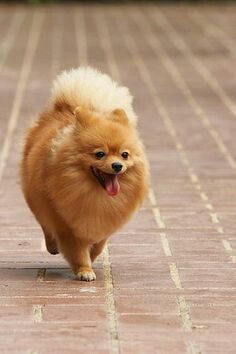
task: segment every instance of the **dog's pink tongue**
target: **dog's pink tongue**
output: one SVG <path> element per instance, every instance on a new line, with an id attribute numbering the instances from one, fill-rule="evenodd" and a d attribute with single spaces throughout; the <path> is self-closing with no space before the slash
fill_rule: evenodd
<path id="1" fill-rule="evenodd" d="M 105 186 L 106 192 L 107 192 L 109 196 L 116 196 L 118 193 L 120 189 L 120 186 L 118 180 L 117 175 L 107 174 L 104 176 L 105 180 Z"/>

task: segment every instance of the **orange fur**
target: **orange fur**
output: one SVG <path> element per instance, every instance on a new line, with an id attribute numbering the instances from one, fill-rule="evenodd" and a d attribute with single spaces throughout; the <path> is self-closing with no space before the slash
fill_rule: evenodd
<path id="1" fill-rule="evenodd" d="M 91 264 L 101 252 L 108 238 L 128 220 L 144 200 L 148 187 L 148 167 L 142 144 L 135 128 L 129 121 L 124 111 L 119 108 L 106 116 L 83 107 L 79 107 L 74 110 L 68 105 L 57 102 L 40 116 L 36 124 L 28 130 L 21 167 L 22 187 L 27 203 L 43 230 L 47 248 L 50 253 L 55 254 L 60 251 L 66 259 L 79 279 L 88 281 L 96 279 Z M 116 196 L 109 196 L 92 172 L 91 166 L 105 173 L 110 174 L 114 173 L 111 166 L 114 161 L 123 164 L 123 170 L 118 175 L 120 190 Z M 96 150 L 103 150 L 106 156 L 100 160 L 95 157 Z M 129 151 L 129 159 L 123 159 L 121 155 L 122 151 Z"/>

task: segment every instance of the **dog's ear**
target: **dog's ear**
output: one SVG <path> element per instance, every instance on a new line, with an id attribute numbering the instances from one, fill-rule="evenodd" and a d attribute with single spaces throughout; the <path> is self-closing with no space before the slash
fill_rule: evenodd
<path id="1" fill-rule="evenodd" d="M 76 118 L 76 120 L 79 126 L 83 127 L 81 128 L 86 128 L 90 125 L 91 117 L 91 113 L 86 109 L 80 106 L 77 106 L 74 111 L 74 114 Z"/>
<path id="2" fill-rule="evenodd" d="M 112 119 L 111 117 L 112 121 L 114 121 L 120 123 L 124 125 L 128 125 L 129 124 L 129 120 L 126 113 L 123 109 L 115 109 L 112 113 Z"/>

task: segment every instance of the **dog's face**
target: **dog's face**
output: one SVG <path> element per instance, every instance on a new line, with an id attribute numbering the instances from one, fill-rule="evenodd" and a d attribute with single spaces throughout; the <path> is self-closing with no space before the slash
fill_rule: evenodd
<path id="1" fill-rule="evenodd" d="M 84 171 L 88 172 L 88 176 L 92 181 L 97 183 L 106 191 L 109 196 L 113 196 L 117 195 L 120 189 L 120 182 L 125 180 L 125 175 L 131 171 L 135 164 L 140 162 L 141 154 L 141 149 L 135 129 L 131 126 L 125 113 L 123 110 L 115 110 L 107 120 L 83 109 L 78 108 L 75 112 L 77 121 L 77 126 L 75 138 L 80 163 Z"/>

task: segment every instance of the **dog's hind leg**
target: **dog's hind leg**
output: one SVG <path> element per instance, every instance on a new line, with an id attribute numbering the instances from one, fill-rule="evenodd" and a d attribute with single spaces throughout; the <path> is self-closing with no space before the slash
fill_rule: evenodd
<path id="1" fill-rule="evenodd" d="M 56 240 L 51 232 L 47 231 L 45 227 L 42 227 L 45 238 L 45 242 L 46 246 L 48 252 L 53 255 L 57 255 L 59 253 L 57 244 Z"/>
<path id="2" fill-rule="evenodd" d="M 106 239 L 101 241 L 100 242 L 93 245 L 90 252 L 91 261 L 93 262 L 103 250 L 104 246 L 105 247 L 107 241 Z"/>

